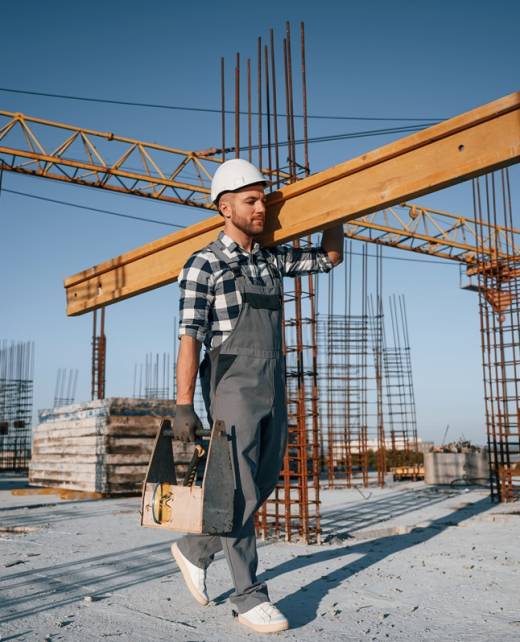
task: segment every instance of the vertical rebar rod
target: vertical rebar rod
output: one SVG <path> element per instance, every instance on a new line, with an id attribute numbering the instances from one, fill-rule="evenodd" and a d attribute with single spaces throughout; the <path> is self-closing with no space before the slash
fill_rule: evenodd
<path id="1" fill-rule="evenodd" d="M 262 148 L 263 144 L 262 137 L 262 64 L 262 41 L 261 37 L 258 37 L 257 46 L 257 88 L 258 110 L 258 166 L 261 172 L 263 165 L 263 159 Z"/>
<path id="2" fill-rule="evenodd" d="M 304 23 L 300 22 L 301 46 L 302 91 L 303 119 L 303 133 L 304 155 L 304 160 L 305 174 L 309 176 L 310 172 L 308 146 L 308 124 L 307 101 L 306 67 L 305 44 L 305 32 Z"/>
<path id="3" fill-rule="evenodd" d="M 287 60 L 288 76 L 288 93 L 289 91 L 288 101 L 290 106 L 289 113 L 290 135 L 288 140 L 290 147 L 290 154 L 293 166 L 294 180 L 297 179 L 296 145 L 295 136 L 294 102 L 293 82 L 292 71 L 292 59 L 291 36 L 291 29 L 290 24 L 287 20 L 286 25 Z"/>
<path id="4" fill-rule="evenodd" d="M 275 53 L 274 36 L 272 28 L 270 31 L 271 72 L 273 105 L 273 119 L 274 141 L 275 166 L 276 168 L 276 188 L 278 189 L 281 184 L 279 151 L 278 128 L 277 97 L 276 76 Z"/>
<path id="5" fill-rule="evenodd" d="M 268 48 L 267 44 L 264 47 L 264 67 L 265 89 L 266 111 L 267 146 L 268 162 L 269 176 L 272 177 L 272 171 L 273 167 L 272 162 L 272 156 L 271 125 L 271 117 L 270 94 L 269 65 Z"/>
<path id="6" fill-rule="evenodd" d="M 92 342 L 91 365 L 91 398 L 93 401 L 96 397 L 96 375 L 97 367 L 96 360 L 97 352 L 96 348 L 97 326 L 97 309 L 94 309 L 92 315 L 93 322 L 92 329 Z"/>
<path id="7" fill-rule="evenodd" d="M 225 64 L 224 59 L 225 58 L 221 57 L 220 65 L 221 87 L 221 136 L 222 160 L 225 161 L 226 157 L 226 123 L 225 100 Z"/>
<path id="8" fill-rule="evenodd" d="M 285 93 L 286 115 L 287 160 L 288 166 L 288 170 L 290 177 L 290 182 L 294 182 L 293 177 L 294 176 L 291 152 L 292 154 L 292 147 L 290 143 L 291 130 L 290 123 L 289 89 L 288 78 L 288 65 L 287 42 L 285 38 L 283 40 L 284 75 Z"/>
<path id="9" fill-rule="evenodd" d="M 248 134 L 248 161 L 252 163 L 252 100 L 251 77 L 251 60 L 249 57 L 247 60 L 247 112 Z"/>
<path id="10" fill-rule="evenodd" d="M 72 392 L 71 396 L 72 402 L 74 402 L 76 398 L 77 389 L 77 385 L 79 373 L 79 371 L 76 367 L 75 371 L 72 388 Z"/>
<path id="11" fill-rule="evenodd" d="M 177 319 L 174 315 L 173 326 L 173 347 L 172 360 L 173 364 L 172 371 L 172 397 L 176 402 L 177 396 L 176 371 L 177 367 L 178 342 L 177 337 Z"/>
<path id="12" fill-rule="evenodd" d="M 317 310 L 314 288 L 314 280 L 313 275 L 308 275 L 309 301 L 311 344 L 311 419 L 312 423 L 311 436 L 311 460 L 312 482 L 314 494 L 314 531 L 317 543 L 321 542 L 320 501 L 320 443 L 319 420 L 319 400 L 318 377 Z M 309 235 L 308 241 L 310 244 L 311 238 Z"/>
<path id="13" fill-rule="evenodd" d="M 327 460 L 327 469 L 328 483 L 330 487 L 334 487 L 335 483 L 335 451 L 336 445 L 335 434 L 335 416 L 334 407 L 335 403 L 333 387 L 334 385 L 334 352 L 335 344 L 333 340 L 333 318 L 334 308 L 333 304 L 334 298 L 333 294 L 334 290 L 334 270 L 329 274 L 328 281 L 328 302 L 327 309 L 328 313 L 327 334 L 327 430 L 328 455 Z"/>
<path id="14" fill-rule="evenodd" d="M 376 461 L 378 480 L 379 486 L 383 487 L 385 483 L 386 463 L 386 445 L 384 428 L 383 405 L 383 386 L 382 363 L 382 315 L 381 311 L 382 289 L 382 247 L 377 245 L 376 254 L 376 284 L 375 307 L 371 314 L 373 325 L 373 350 L 375 370 L 376 388 L 377 443 L 377 452 Z"/>
<path id="15" fill-rule="evenodd" d="M 57 400 L 59 397 L 60 380 L 61 374 L 61 368 L 59 368 L 57 374 L 55 386 L 54 401 L 54 406 L 58 405 L 57 404 Z"/>
<path id="16" fill-rule="evenodd" d="M 237 51 L 236 55 L 235 76 L 235 155 L 237 159 L 240 155 L 240 55 Z"/>

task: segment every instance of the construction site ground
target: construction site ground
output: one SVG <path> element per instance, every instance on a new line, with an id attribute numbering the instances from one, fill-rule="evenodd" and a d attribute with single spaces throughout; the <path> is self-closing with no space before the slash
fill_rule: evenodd
<path id="1" fill-rule="evenodd" d="M 291 630 L 274 635 L 275 639 L 304 641 L 327 640 L 472 641 L 511 641 L 520 639 L 520 613 L 518 607 L 518 589 L 520 585 L 520 511 L 517 504 L 493 504 L 484 488 L 431 487 L 421 482 L 399 482 L 384 488 L 329 490 L 322 491 L 323 544 L 315 545 L 269 541 L 259 541 L 259 577 L 269 583 L 271 598 L 289 616 Z M 185 589 L 182 578 L 170 554 L 170 544 L 178 535 L 164 531 L 138 527 L 139 498 L 132 497 L 95 500 L 62 499 L 56 494 L 12 494 L 12 489 L 27 486 L 23 477 L 0 477 L 0 640 L 125 641 L 140 642 L 162 640 L 185 642 L 248 640 L 268 637 L 250 632 L 233 619 L 229 602 L 230 578 L 224 557 L 220 554 L 208 571 L 208 588 L 212 601 L 208 607 L 199 607 Z"/>

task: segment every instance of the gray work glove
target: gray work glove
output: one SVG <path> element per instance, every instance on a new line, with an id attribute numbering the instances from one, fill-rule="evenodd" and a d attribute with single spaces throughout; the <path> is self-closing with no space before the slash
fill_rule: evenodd
<path id="1" fill-rule="evenodd" d="M 194 442 L 197 434 L 203 431 L 203 426 L 199 418 L 195 412 L 193 404 L 177 404 L 172 429 L 174 439 L 186 442 Z"/>

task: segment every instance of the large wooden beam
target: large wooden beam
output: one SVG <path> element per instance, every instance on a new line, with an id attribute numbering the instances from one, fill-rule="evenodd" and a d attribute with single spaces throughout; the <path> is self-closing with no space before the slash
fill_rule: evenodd
<path id="1" fill-rule="evenodd" d="M 520 91 L 299 181 L 270 195 L 268 199 L 268 225 L 262 240 L 265 245 L 281 243 L 330 226 L 353 219 L 519 161 L 520 157 Z M 222 218 L 216 216 L 146 245 L 65 279 L 67 314 L 77 315 L 175 281 L 188 256 L 215 238 L 222 227 Z"/>

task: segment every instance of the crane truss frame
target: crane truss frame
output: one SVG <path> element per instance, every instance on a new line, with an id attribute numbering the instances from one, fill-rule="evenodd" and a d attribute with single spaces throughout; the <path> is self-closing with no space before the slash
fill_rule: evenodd
<path id="1" fill-rule="evenodd" d="M 190 151 L 142 141 L 117 135 L 111 132 L 103 132 L 29 116 L 19 113 L 0 111 L 0 169 L 26 175 L 35 176 L 173 203 L 210 210 L 216 209 L 210 200 L 210 185 L 215 166 L 223 162 L 218 149 L 214 148 L 203 151 Z M 274 175 L 283 182 L 289 177 L 284 171 L 270 171 L 265 169 L 263 173 Z M 53 142 L 57 137 L 60 143 Z"/>
<path id="2" fill-rule="evenodd" d="M 430 208 L 414 203 L 404 203 L 349 222 L 344 225 L 345 237 L 352 239 L 418 253 L 434 257 L 451 260 L 470 266 L 476 266 L 478 253 L 493 259 L 511 257 L 512 250 L 520 259 L 520 230 L 497 225 L 490 225 L 484 221 Z"/>

